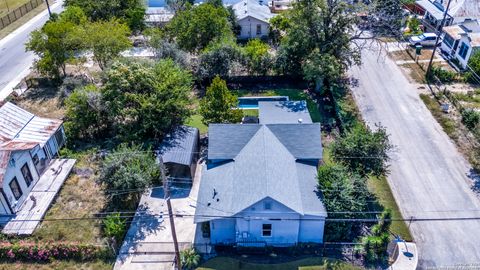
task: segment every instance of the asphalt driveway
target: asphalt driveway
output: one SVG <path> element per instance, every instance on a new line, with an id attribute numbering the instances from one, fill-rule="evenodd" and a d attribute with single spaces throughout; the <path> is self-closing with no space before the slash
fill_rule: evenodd
<path id="1" fill-rule="evenodd" d="M 388 179 L 391 189 L 404 217 L 424 218 L 433 220 L 412 222 L 410 228 L 418 247 L 421 269 L 459 265 L 475 265 L 480 268 L 480 216 L 480 203 L 476 193 L 470 188 L 474 182 L 470 166 L 457 150 L 454 144 L 443 131 L 419 97 L 417 90 L 408 80 L 397 65 L 390 59 L 375 52 L 364 50 L 362 56 L 363 65 L 351 68 L 350 74 L 353 79 L 353 94 L 364 118 L 372 128 L 375 123 L 382 123 L 391 135 L 391 142 L 397 146 L 396 152 L 392 153 L 391 173 Z"/>

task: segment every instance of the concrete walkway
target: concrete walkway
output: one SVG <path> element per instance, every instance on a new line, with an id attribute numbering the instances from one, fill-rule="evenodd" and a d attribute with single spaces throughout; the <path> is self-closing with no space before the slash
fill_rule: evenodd
<path id="1" fill-rule="evenodd" d="M 156 188 L 143 195 L 135 217 L 127 234 L 116 261 L 114 268 L 118 270 L 144 269 L 162 269 L 169 270 L 173 269 L 175 256 L 168 211 L 164 197 L 163 189 Z M 174 220 L 180 249 L 184 249 L 192 246 L 196 233 L 197 225 L 193 223 L 193 216 L 195 212 L 196 203 L 203 165 L 199 164 L 196 169 L 195 178 L 191 189 L 175 188 L 170 189 L 172 194 L 171 199 L 172 207 L 175 214 L 185 215 L 182 217 L 176 216 Z"/>

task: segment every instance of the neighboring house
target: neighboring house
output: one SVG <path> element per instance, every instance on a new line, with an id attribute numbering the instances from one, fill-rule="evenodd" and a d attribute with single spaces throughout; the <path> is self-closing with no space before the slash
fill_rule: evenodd
<path id="1" fill-rule="evenodd" d="M 451 5 L 449 9 L 449 14 L 454 18 L 454 22 L 456 23 L 464 21 L 466 19 L 476 19 L 480 18 L 480 1 L 476 0 L 452 0 Z M 443 6 L 447 6 L 448 0 L 443 0 Z"/>
<path id="2" fill-rule="evenodd" d="M 283 12 L 292 8 L 293 4 L 293 0 L 273 0 L 269 3 L 270 9 L 271 9 L 273 13 L 279 13 Z"/>
<path id="3" fill-rule="evenodd" d="M 199 156 L 199 130 L 196 128 L 185 126 L 180 126 L 170 133 L 166 135 L 159 149 L 158 153 L 161 155 L 169 176 L 181 180 L 190 181 L 194 179 L 197 161 Z"/>
<path id="4" fill-rule="evenodd" d="M 441 50 L 448 58 L 457 60 L 461 68 L 466 68 L 470 57 L 478 48 L 480 46 L 479 42 L 480 26 L 479 22 L 477 20 L 473 20 L 467 19 L 462 23 L 446 27 L 443 28 L 444 35 L 441 46 Z"/>
<path id="5" fill-rule="evenodd" d="M 269 245 L 278 246 L 293 245 L 300 242 L 322 243 L 326 211 L 317 188 L 317 170 L 322 158 L 321 132 L 319 123 L 298 123 L 297 116 L 286 119 L 286 123 L 269 124 L 268 122 L 277 122 L 276 118 L 269 116 L 265 119 L 261 117 L 269 114 L 261 111 L 266 109 L 284 113 L 288 110 L 277 106 L 278 102 L 267 105 L 266 102 L 260 102 L 260 124 L 210 124 L 209 132 L 208 160 L 202 174 L 194 222 L 202 224 L 203 235 L 209 237 L 212 244 L 233 244 L 250 246 Z"/>
<path id="6" fill-rule="evenodd" d="M 259 38 L 264 38 L 268 36 L 270 27 L 269 20 L 277 14 L 272 13 L 269 7 L 262 2 L 264 1 L 252 0 L 242 0 L 232 6 L 240 26 L 240 34 L 237 36 L 242 39 Z"/>
<path id="7" fill-rule="evenodd" d="M 30 192 L 47 168 L 50 160 L 54 158 L 58 153 L 59 149 L 65 144 L 65 136 L 62 121 L 53 119 L 38 117 L 22 109 L 11 103 L 8 102 L 0 108 L 0 215 L 11 215 L 17 213 L 20 209 L 22 205 L 29 196 Z"/>
<path id="8" fill-rule="evenodd" d="M 439 29 L 444 16 L 445 8 L 441 1 L 437 0 L 433 1 L 427 0 L 416 0 L 416 9 L 420 10 L 423 15 L 422 22 L 427 28 L 427 30 L 431 31 L 435 31 Z M 447 15 L 446 20 L 444 26 L 452 25 L 454 19 L 450 12 Z"/>

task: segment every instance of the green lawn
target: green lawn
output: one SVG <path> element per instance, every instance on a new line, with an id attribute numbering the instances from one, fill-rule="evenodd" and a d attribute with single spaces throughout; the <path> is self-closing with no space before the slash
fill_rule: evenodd
<path id="1" fill-rule="evenodd" d="M 389 185 L 385 176 L 380 177 L 370 177 L 367 182 L 368 187 L 369 191 L 373 193 L 377 200 L 378 206 L 377 204 L 378 210 L 388 209 L 387 208 L 392 210 L 392 219 L 402 219 L 402 215 L 394 198 Z M 413 239 L 408 228 L 407 222 L 401 221 L 393 221 L 390 228 L 391 232 L 402 237 L 405 241 L 413 241 Z"/>
<path id="2" fill-rule="evenodd" d="M 319 257 L 313 257 L 291 262 L 284 263 L 280 264 L 257 264 L 244 262 L 233 258 L 225 257 L 216 257 L 206 262 L 200 266 L 197 270 L 238 270 L 242 269 L 249 270 L 292 270 L 296 269 L 301 270 L 321 270 L 328 269 L 347 270 L 351 270 L 364 269 L 344 262 L 339 261 L 331 262 L 331 266 L 328 268 L 325 262 L 325 258 Z"/>
<path id="3" fill-rule="evenodd" d="M 201 134 L 206 134 L 208 131 L 208 126 L 204 125 L 202 121 L 203 117 L 199 114 L 195 114 L 189 118 L 185 124 L 192 127 L 198 128 Z"/>
<path id="4" fill-rule="evenodd" d="M 376 203 L 372 204 L 372 211 L 381 211 L 384 209 L 391 209 L 393 219 L 402 219 L 402 215 L 394 198 L 389 185 L 385 176 L 379 177 L 370 177 L 367 181 L 367 185 L 369 190 L 375 197 Z M 402 221 L 393 221 L 390 229 L 394 234 L 399 235 L 406 241 L 412 241 L 413 239 L 411 235 L 406 222 Z M 329 147 L 325 147 L 323 154 L 323 161 L 327 164 L 332 163 L 331 151 Z"/>
<path id="5" fill-rule="evenodd" d="M 313 122 L 322 122 L 322 117 L 315 102 L 311 99 L 305 91 L 301 89 L 272 89 L 268 90 L 254 91 L 243 89 L 239 90 L 231 90 L 235 93 L 240 97 L 249 96 L 288 96 L 290 100 L 294 101 L 299 100 L 306 100 L 308 109 Z"/>

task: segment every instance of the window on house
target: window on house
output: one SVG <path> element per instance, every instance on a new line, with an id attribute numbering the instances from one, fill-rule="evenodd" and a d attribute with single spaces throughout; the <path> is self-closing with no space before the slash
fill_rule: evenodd
<path id="1" fill-rule="evenodd" d="M 467 44 L 466 46 L 466 44 L 462 42 L 461 46 L 460 47 L 459 53 L 460 57 L 463 57 L 461 58 L 465 59 L 469 48 Z"/>
<path id="2" fill-rule="evenodd" d="M 271 206 L 271 202 L 264 202 L 264 209 L 267 210 L 271 210 L 272 204 Z"/>
<path id="3" fill-rule="evenodd" d="M 268 237 L 272 236 L 272 224 L 263 224 L 262 227 L 262 236 L 264 237 Z"/>
<path id="4" fill-rule="evenodd" d="M 63 146 L 64 142 L 64 138 L 62 130 L 61 129 L 59 130 L 55 133 L 55 138 L 57 142 L 58 147 L 61 148 Z"/>
<path id="5" fill-rule="evenodd" d="M 35 166 L 38 166 L 39 162 L 39 159 L 38 154 L 35 154 L 32 159 Z"/>
<path id="6" fill-rule="evenodd" d="M 447 34 L 446 33 L 443 39 L 443 41 L 448 47 L 452 48 L 454 41 L 454 39 L 450 36 Z"/>
<path id="7" fill-rule="evenodd" d="M 14 177 L 10 183 L 9 186 L 16 200 L 17 200 L 22 196 L 22 192 L 16 177 Z"/>
<path id="8" fill-rule="evenodd" d="M 256 33 L 257 35 L 261 35 L 262 31 L 261 29 L 261 25 L 259 24 L 257 24 L 256 29 Z"/>
<path id="9" fill-rule="evenodd" d="M 30 171 L 29 167 L 27 163 L 26 163 L 22 166 L 21 170 L 21 174 L 22 172 L 23 178 L 24 178 L 27 185 L 28 186 L 30 186 L 33 181 L 33 178 Z"/>

